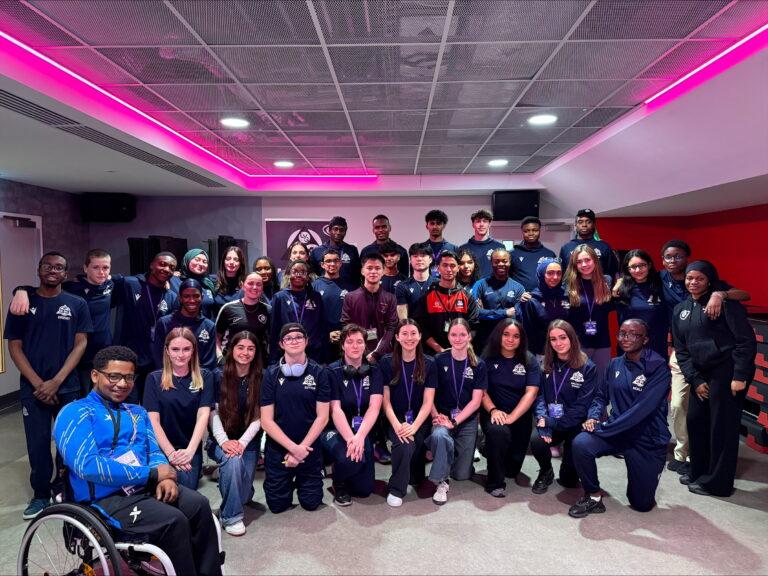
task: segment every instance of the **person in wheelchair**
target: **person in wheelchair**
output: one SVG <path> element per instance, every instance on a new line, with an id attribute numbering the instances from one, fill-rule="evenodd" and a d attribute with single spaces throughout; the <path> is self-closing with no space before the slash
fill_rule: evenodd
<path id="1" fill-rule="evenodd" d="M 128 347 L 110 346 L 95 354 L 92 374 L 93 390 L 83 399 L 70 403 L 61 410 L 54 424 L 54 439 L 68 470 L 74 501 L 89 505 L 100 513 L 109 525 L 121 534 L 141 536 L 160 548 L 169 556 L 177 574 L 221 575 L 217 532 L 208 499 L 197 492 L 178 485 L 175 471 L 159 447 L 147 413 L 141 406 L 123 403 L 133 389 L 136 371 L 137 357 Z"/>

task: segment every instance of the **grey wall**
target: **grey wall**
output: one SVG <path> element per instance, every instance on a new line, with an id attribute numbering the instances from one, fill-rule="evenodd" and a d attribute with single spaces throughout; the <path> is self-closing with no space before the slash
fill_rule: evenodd
<path id="1" fill-rule="evenodd" d="M 45 251 L 55 250 L 61 252 L 67 256 L 73 268 L 78 270 L 89 247 L 89 234 L 88 225 L 83 223 L 80 218 L 76 196 L 68 193 L 7 180 L 0 179 L 0 212 L 8 212 L 42 216 L 43 247 Z"/>
<path id="2" fill-rule="evenodd" d="M 90 246 L 107 250 L 112 256 L 113 271 L 120 273 L 129 273 L 128 237 L 146 237 L 150 235 L 161 235 L 186 238 L 190 247 L 207 247 L 206 241 L 224 234 L 249 240 L 248 252 L 250 263 L 261 253 L 262 215 L 261 198 L 237 197 L 137 197 L 137 217 L 132 223 L 90 223 Z M 219 267 L 217 262 L 211 269 Z"/>

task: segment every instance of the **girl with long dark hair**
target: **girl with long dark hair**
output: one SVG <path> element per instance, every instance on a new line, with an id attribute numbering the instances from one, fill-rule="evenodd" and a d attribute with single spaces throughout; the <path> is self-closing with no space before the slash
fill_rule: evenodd
<path id="1" fill-rule="evenodd" d="M 228 302 L 235 300 L 239 294 L 247 273 L 247 265 L 243 251 L 237 246 L 233 245 L 226 249 L 221 260 L 216 279 L 214 297 L 214 312 L 217 314 L 221 307 Z"/>

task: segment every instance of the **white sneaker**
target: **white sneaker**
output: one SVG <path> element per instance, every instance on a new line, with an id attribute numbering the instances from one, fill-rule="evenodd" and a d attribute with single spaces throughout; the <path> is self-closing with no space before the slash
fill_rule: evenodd
<path id="1" fill-rule="evenodd" d="M 387 499 L 387 504 L 392 507 L 398 507 L 402 506 L 403 502 L 403 499 L 394 495 L 394 494 L 389 493 Z"/>
<path id="2" fill-rule="evenodd" d="M 438 485 L 434 494 L 432 497 L 433 502 L 438 505 L 442 505 L 447 502 L 447 494 L 449 490 L 449 484 L 445 481 L 441 481 Z"/>
<path id="3" fill-rule="evenodd" d="M 246 527 L 242 521 L 239 521 L 233 524 L 225 526 L 224 528 L 227 533 L 232 536 L 243 536 L 246 532 Z"/>

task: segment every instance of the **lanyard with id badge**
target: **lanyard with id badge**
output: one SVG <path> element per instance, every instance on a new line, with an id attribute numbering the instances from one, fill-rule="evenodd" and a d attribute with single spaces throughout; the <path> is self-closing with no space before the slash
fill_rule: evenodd
<path id="1" fill-rule="evenodd" d="M 405 362 L 401 362 L 401 365 L 403 377 L 403 382 L 405 386 L 406 394 L 408 403 L 408 407 L 405 413 L 405 420 L 406 424 L 413 424 L 414 418 L 411 402 L 412 398 L 414 382 L 413 377 L 409 381 L 406 374 L 405 366 Z"/>
<path id="2" fill-rule="evenodd" d="M 564 408 L 563 404 L 558 402 L 558 398 L 561 391 L 570 374 L 571 369 L 569 367 L 558 385 L 555 371 L 553 370 L 551 374 L 552 376 L 554 391 L 555 393 L 554 402 L 548 404 L 548 416 L 554 419 L 560 419 L 564 414 Z"/>
<path id="3" fill-rule="evenodd" d="M 350 378 L 355 394 L 357 409 L 357 415 L 352 417 L 351 426 L 353 433 L 357 433 L 363 421 L 363 417 L 361 416 L 361 412 L 363 393 L 363 377 L 359 381 L 359 387 L 353 378 Z"/>
<path id="4" fill-rule="evenodd" d="M 122 412 L 119 408 L 116 411 L 116 417 L 106 401 L 100 397 L 102 403 L 107 411 L 109 418 L 113 425 L 114 432 L 113 437 L 110 456 L 113 454 L 117 446 L 119 436 Z M 142 465 L 132 449 L 130 449 L 114 460 L 119 463 L 128 466 L 140 466 Z M 133 427 L 132 435 L 128 445 L 132 445 L 135 440 L 137 433 L 136 421 L 129 410 L 126 406 L 126 411 L 131 419 Z M 122 486 L 121 488 L 126 495 L 129 496 L 137 492 L 140 487 L 134 486 Z"/>
<path id="5" fill-rule="evenodd" d="M 595 336 L 597 333 L 597 322 L 592 320 L 592 313 L 594 306 L 594 295 L 591 301 L 584 288 L 584 284 L 580 277 L 580 282 L 582 287 L 582 291 L 587 305 L 589 316 L 589 321 L 584 322 L 585 334 L 588 336 Z"/>
<path id="6" fill-rule="evenodd" d="M 298 323 L 303 325 L 303 319 L 304 313 L 306 309 L 306 302 L 307 298 L 306 295 L 302 302 L 301 307 L 301 313 L 300 315 L 297 306 L 296 298 L 292 294 L 290 298 L 291 299 L 291 303 Z"/>
<path id="7" fill-rule="evenodd" d="M 461 410 L 459 406 L 461 392 L 463 391 L 466 373 L 468 359 L 466 357 L 463 363 L 462 370 L 461 383 L 458 387 L 455 374 L 455 363 L 452 357 L 451 359 L 452 378 L 456 401 L 456 408 L 451 410 L 450 417 L 455 420 Z"/>

